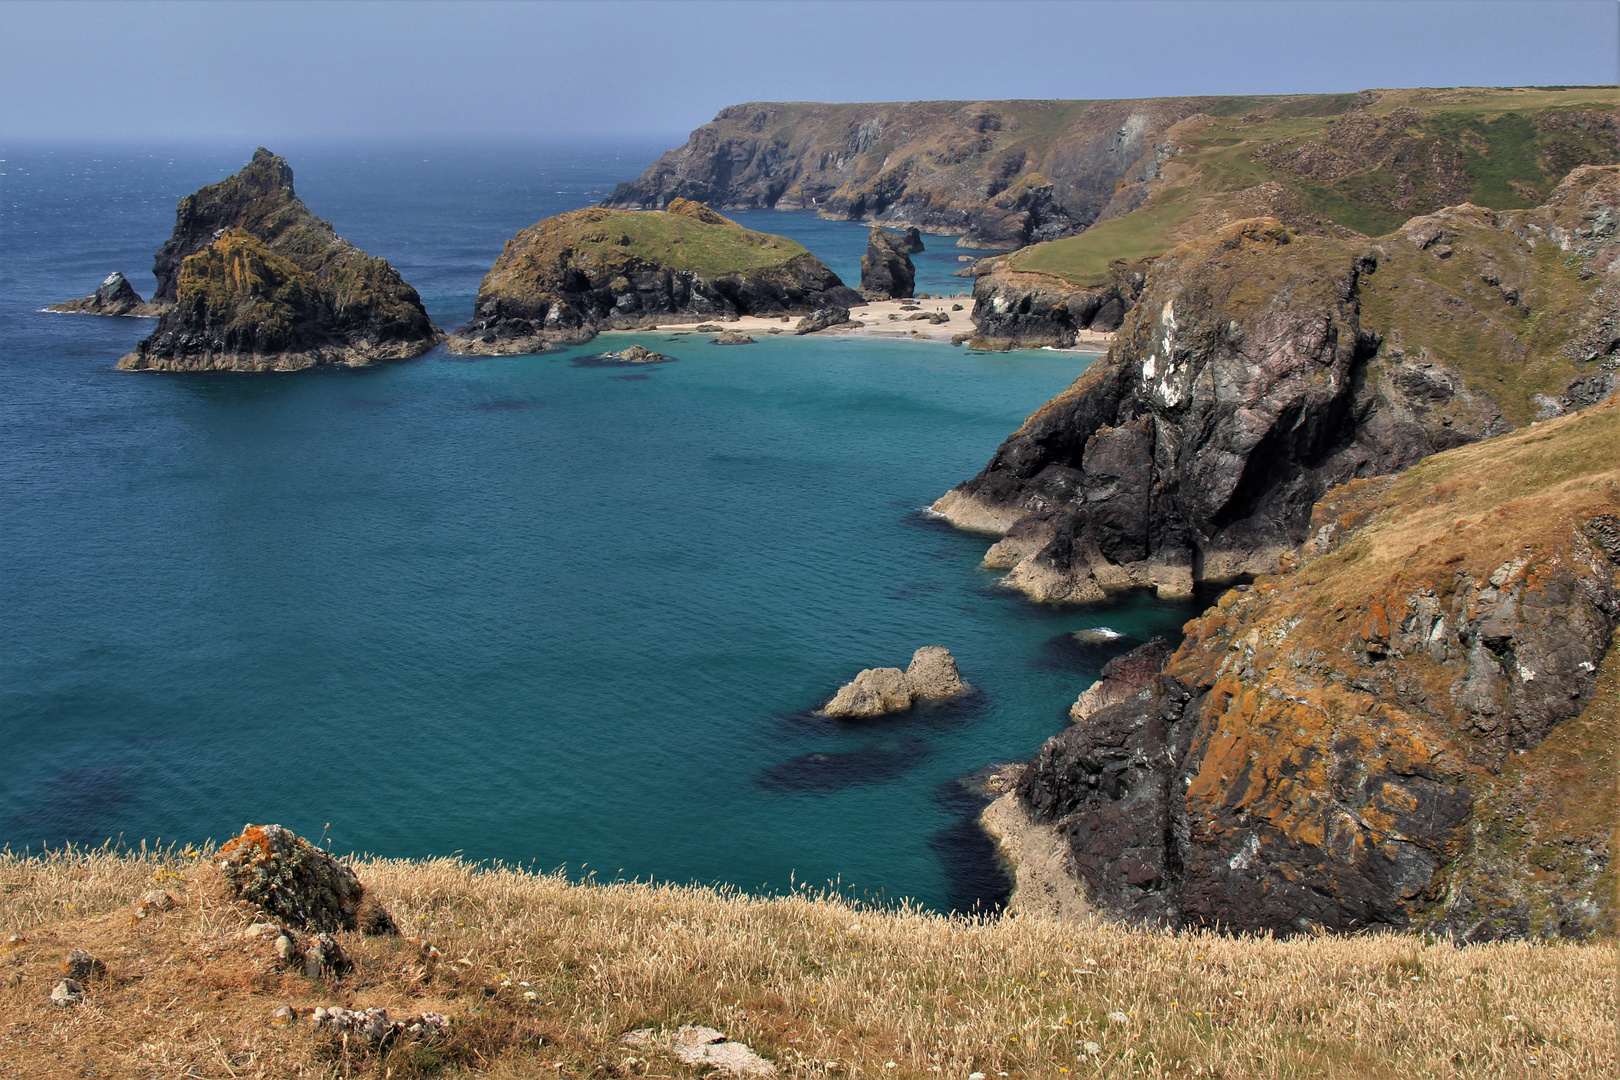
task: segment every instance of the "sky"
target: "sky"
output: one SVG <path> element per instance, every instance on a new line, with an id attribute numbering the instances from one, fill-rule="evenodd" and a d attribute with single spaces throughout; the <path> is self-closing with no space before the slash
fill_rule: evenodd
<path id="1" fill-rule="evenodd" d="M 839 2 L 745 0 L 545 2 L 208 2 L 42 3 L 0 2 L 0 138 L 61 141 L 580 140 L 683 135 L 728 104 L 759 100 L 881 101 L 934 99 L 1079 98 L 1340 92 L 1376 87 L 1616 83 L 1620 77 L 1620 5 L 1613 0 L 1465 2 L 1458 0 L 1222 0 Z"/>

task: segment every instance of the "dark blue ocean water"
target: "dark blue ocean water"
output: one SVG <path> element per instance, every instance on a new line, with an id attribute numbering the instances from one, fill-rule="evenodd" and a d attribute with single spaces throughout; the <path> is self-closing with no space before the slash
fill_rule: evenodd
<path id="1" fill-rule="evenodd" d="M 1141 599 L 1104 611 L 1040 609 L 1003 590 L 977 565 L 986 541 L 940 527 L 919 509 L 977 469 L 1023 416 L 1080 373 L 1086 357 L 1044 351 L 989 355 L 915 341 L 768 339 L 744 348 L 636 335 L 680 360 L 642 373 L 575 365 L 572 353 L 463 362 L 439 351 L 404 365 L 283 375 L 162 376 L 113 370 L 150 321 L 41 314 L 45 302 L 85 294 L 116 268 L 149 294 L 151 254 L 171 230 L 175 199 L 240 167 L 253 147 L 49 149 L 5 146 L 0 174 L 0 841 L 15 847 L 126 838 L 223 839 L 247 821 L 277 821 L 346 850 L 405 856 L 448 853 L 763 890 L 836 879 L 857 892 L 951 908 L 994 897 L 1000 886 L 954 780 L 987 764 L 1029 756 L 1112 652 L 1183 621 L 1191 609 Z M 594 202 L 662 149 L 651 145 L 550 150 L 273 148 L 291 159 L 301 197 L 352 241 L 398 266 L 443 326 L 467 319 L 479 279 L 511 234 L 545 216 Z M 808 714 L 862 666 L 897 665 L 925 643 L 946 643 L 981 694 L 966 703 L 857 726 Z M 842 271 L 863 250 L 865 229 L 794 214 L 763 215 Z M 1105 624 L 1128 635 L 1111 649 L 1076 645 L 1068 632 Z"/>

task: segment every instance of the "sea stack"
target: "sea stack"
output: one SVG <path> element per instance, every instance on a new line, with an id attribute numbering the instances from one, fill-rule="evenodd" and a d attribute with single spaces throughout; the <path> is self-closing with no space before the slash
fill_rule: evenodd
<path id="1" fill-rule="evenodd" d="M 46 310 L 55 312 L 95 314 L 110 316 L 128 316 L 145 317 L 156 316 L 162 313 L 164 305 L 144 302 L 122 272 L 114 271 L 101 284 L 95 292 L 83 298 L 49 305 Z"/>
<path id="2" fill-rule="evenodd" d="M 120 368 L 179 371 L 224 370 L 295 370 L 325 364 L 359 365 L 418 356 L 443 338 L 430 321 L 415 290 L 383 259 L 372 257 L 337 235 L 331 224 L 314 216 L 294 192 L 292 171 L 285 160 L 260 147 L 244 170 L 179 201 L 174 234 L 157 253 L 153 271 L 159 283 L 153 302 L 167 307 L 156 330 L 118 363 Z"/>
<path id="3" fill-rule="evenodd" d="M 677 198 L 663 211 L 630 211 L 590 208 L 545 219 L 511 239 L 480 286 L 474 319 L 454 332 L 449 340 L 450 351 L 477 354 L 522 354 L 587 341 L 603 330 L 645 328 L 661 322 L 701 322 L 743 315 L 779 316 L 861 304 L 861 296 L 794 240 L 749 230 L 696 202 Z"/>
<path id="4" fill-rule="evenodd" d="M 862 258 L 861 293 L 869 300 L 879 300 L 909 298 L 914 294 L 915 271 L 909 252 L 922 249 L 919 235 L 915 249 L 910 242 L 917 230 L 913 228 L 905 234 L 894 234 L 874 225 L 869 234 L 867 252 Z"/>

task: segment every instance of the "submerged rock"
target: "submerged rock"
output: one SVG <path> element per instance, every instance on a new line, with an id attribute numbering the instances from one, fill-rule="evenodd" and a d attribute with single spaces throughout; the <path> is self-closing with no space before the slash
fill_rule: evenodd
<path id="1" fill-rule="evenodd" d="M 867 718 L 905 711 L 913 706 L 918 698 L 944 700 L 964 693 L 971 688 L 961 679 L 953 655 L 944 646 L 927 646 L 916 650 L 906 672 L 896 668 L 865 669 L 838 691 L 822 710 L 825 715 L 842 718 Z"/>
<path id="2" fill-rule="evenodd" d="M 47 310 L 56 312 L 85 313 L 114 316 L 154 317 L 160 315 L 167 306 L 159 303 L 147 304 L 139 295 L 121 272 L 115 271 L 106 278 L 94 293 L 83 298 L 49 305 Z"/>

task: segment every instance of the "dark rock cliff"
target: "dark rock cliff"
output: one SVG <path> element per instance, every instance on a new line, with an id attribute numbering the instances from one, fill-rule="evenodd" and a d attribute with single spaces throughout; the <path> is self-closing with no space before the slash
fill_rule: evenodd
<path id="1" fill-rule="evenodd" d="M 1108 213 L 1121 213 L 1140 200 L 1134 189 L 1151 181 L 1173 149 L 1162 137 L 1168 128 L 1215 98 L 1098 101 L 921 102 L 853 105 L 754 103 L 729 107 L 646 170 L 637 181 L 619 185 L 603 206 L 661 208 L 677 196 L 721 207 L 813 209 L 831 217 L 903 222 L 931 231 L 964 234 L 962 245 L 1005 249 L 1073 233 Z"/>
<path id="2" fill-rule="evenodd" d="M 788 315 L 865 303 L 838 276 L 795 241 L 746 229 L 697 203 L 676 199 L 668 212 L 628 212 L 591 208 L 557 216 L 526 229 L 511 240 L 481 284 L 473 320 L 456 330 L 448 343 L 452 351 L 485 354 L 537 352 L 556 344 L 585 342 L 601 330 L 638 328 L 662 321 L 699 321 L 736 315 Z"/>
<path id="3" fill-rule="evenodd" d="M 294 192 L 292 171 L 285 160 L 260 147 L 244 170 L 179 201 L 174 233 L 158 252 L 153 269 L 160 285 L 153 301 L 169 305 L 155 331 L 118 365 L 127 369 L 186 370 L 289 370 L 330 363 L 359 364 L 421 355 L 443 337 L 431 324 L 417 294 L 385 260 L 372 257 L 338 236 L 330 224 L 313 215 Z"/>
<path id="4" fill-rule="evenodd" d="M 911 247 L 906 234 L 895 234 L 874 225 L 870 232 L 866 251 L 861 260 L 861 293 L 867 300 L 881 300 L 913 297 L 915 284 L 915 269 L 909 254 Z"/>
<path id="5" fill-rule="evenodd" d="M 1392 473 L 1432 454 L 1601 397 L 1615 384 L 1614 328 L 1620 302 L 1612 287 L 1620 168 L 1578 169 L 1541 209 L 1501 214 L 1465 206 L 1413 220 L 1399 233 L 1373 241 L 1294 237 L 1275 220 L 1244 221 L 1156 260 L 1108 355 L 1012 434 L 980 474 L 943 497 L 935 507 L 959 526 L 1006 534 L 987 554 L 987 564 L 1010 570 L 1006 582 L 1041 600 L 1095 601 L 1111 590 L 1147 585 L 1184 596 L 1195 581 L 1271 571 L 1306 538 L 1312 505 L 1329 487 L 1354 477 Z"/>
<path id="6" fill-rule="evenodd" d="M 1403 474 L 1335 487 L 1318 506 L 1296 567 L 1231 591 L 1186 629 L 1186 639 L 1141 693 L 1113 696 L 1042 747 L 1010 799 L 1027 825 L 1055 837 L 1064 855 L 1055 876 L 1079 884 L 1091 909 L 1138 924 L 1266 932 L 1383 928 L 1451 933 L 1469 941 L 1508 937 L 1581 937 L 1615 930 L 1613 838 L 1620 708 L 1620 660 L 1610 648 L 1620 609 L 1620 401 L 1434 457 Z"/>

